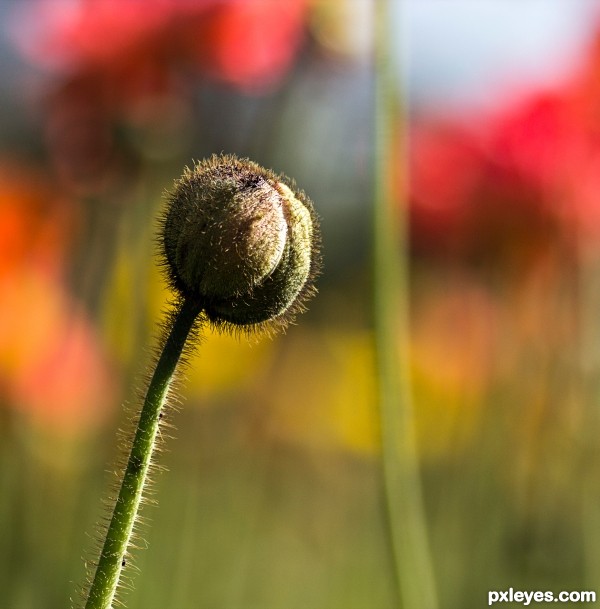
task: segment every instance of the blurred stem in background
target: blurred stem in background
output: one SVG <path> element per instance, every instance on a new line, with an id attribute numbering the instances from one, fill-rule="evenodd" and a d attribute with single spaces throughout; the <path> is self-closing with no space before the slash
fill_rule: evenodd
<path id="1" fill-rule="evenodd" d="M 390 23 L 398 23 L 392 16 L 389 2 L 382 0 L 375 4 L 375 51 L 376 63 L 374 213 L 374 308 L 383 468 L 390 545 L 400 605 L 405 609 L 435 609 L 437 605 L 436 589 L 429 550 L 417 455 L 409 373 L 408 257 L 406 219 L 407 212 L 405 190 L 406 150 L 404 116 L 399 94 L 398 71 L 392 60 Z"/>

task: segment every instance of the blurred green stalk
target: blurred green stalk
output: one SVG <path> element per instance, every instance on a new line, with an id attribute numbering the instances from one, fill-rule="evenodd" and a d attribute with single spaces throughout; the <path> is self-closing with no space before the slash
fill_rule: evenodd
<path id="1" fill-rule="evenodd" d="M 409 285 L 406 184 L 406 127 L 398 87 L 400 69 L 393 62 L 391 52 L 391 27 L 398 24 L 391 14 L 389 1 L 381 0 L 375 4 L 375 140 L 374 212 L 374 311 L 383 469 L 389 536 L 399 600 L 403 609 L 436 609 L 438 602 L 428 543 L 417 454 L 409 368 Z"/>

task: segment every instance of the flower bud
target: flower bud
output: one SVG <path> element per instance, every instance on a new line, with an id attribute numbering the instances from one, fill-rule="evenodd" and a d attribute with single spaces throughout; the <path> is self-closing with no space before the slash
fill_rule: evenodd
<path id="1" fill-rule="evenodd" d="M 171 285 L 183 297 L 197 300 L 210 320 L 217 324 L 251 325 L 269 321 L 286 322 L 290 316 L 301 309 L 303 301 L 314 292 L 313 281 L 319 266 L 317 221 L 312 204 L 303 192 L 296 190 L 294 183 L 284 176 L 273 173 L 248 160 L 228 155 L 214 156 L 186 170 L 169 196 L 160 236 L 165 264 Z"/>

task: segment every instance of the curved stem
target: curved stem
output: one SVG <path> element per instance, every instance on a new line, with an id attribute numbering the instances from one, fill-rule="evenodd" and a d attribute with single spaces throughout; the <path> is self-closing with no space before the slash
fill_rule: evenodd
<path id="1" fill-rule="evenodd" d="M 175 315 L 172 326 L 166 340 L 147 391 L 119 492 L 93 579 L 89 591 L 85 609 L 110 609 L 113 604 L 141 500 L 155 446 L 161 415 L 172 379 L 187 338 L 201 309 L 196 302 L 185 300 Z"/>

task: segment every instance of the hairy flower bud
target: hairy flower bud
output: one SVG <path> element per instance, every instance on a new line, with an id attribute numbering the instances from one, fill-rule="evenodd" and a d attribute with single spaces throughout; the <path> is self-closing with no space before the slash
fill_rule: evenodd
<path id="1" fill-rule="evenodd" d="M 183 297 L 197 300 L 208 318 L 216 324 L 251 325 L 269 321 L 286 322 L 290 316 L 301 309 L 303 301 L 314 292 L 313 281 L 319 266 L 318 244 L 319 240 L 317 220 L 310 199 L 287 178 L 265 169 L 253 162 L 228 155 L 214 156 L 186 170 L 169 197 L 160 237 L 167 272 L 171 285 Z"/>

